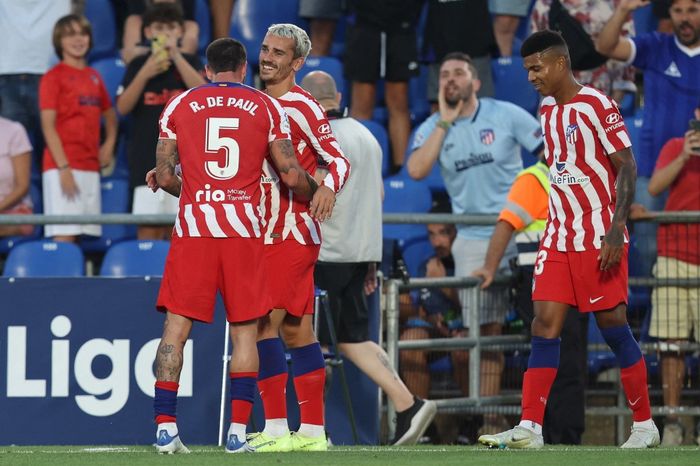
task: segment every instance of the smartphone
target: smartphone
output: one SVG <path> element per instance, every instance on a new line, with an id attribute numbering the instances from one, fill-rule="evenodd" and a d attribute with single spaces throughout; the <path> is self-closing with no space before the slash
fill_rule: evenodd
<path id="1" fill-rule="evenodd" d="M 692 131 L 699 132 L 700 134 L 700 120 L 692 119 L 689 122 L 689 129 Z M 691 147 L 692 150 L 696 152 L 700 152 L 700 147 Z"/>
<path id="2" fill-rule="evenodd" d="M 151 41 L 151 50 L 153 55 L 159 55 L 165 58 L 168 52 L 165 48 L 166 40 L 167 42 L 167 37 L 162 34 L 157 34 Z"/>

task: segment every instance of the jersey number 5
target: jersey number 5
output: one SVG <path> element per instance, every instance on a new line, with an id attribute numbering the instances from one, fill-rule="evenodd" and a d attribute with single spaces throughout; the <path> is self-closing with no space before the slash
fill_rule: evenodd
<path id="1" fill-rule="evenodd" d="M 234 138 L 220 136 L 221 130 L 235 130 L 239 128 L 239 118 L 208 118 L 206 121 L 206 142 L 205 153 L 216 153 L 223 148 L 225 153 L 225 162 L 222 167 L 217 161 L 205 161 L 205 170 L 208 175 L 217 180 L 226 180 L 232 178 L 237 174 L 239 167 L 239 146 Z"/>

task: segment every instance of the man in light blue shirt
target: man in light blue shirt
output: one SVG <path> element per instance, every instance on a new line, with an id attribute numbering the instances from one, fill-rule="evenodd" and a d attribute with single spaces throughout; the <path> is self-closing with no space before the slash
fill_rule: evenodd
<path id="1" fill-rule="evenodd" d="M 539 122 L 523 109 L 513 104 L 488 98 L 477 99 L 476 94 L 480 85 L 477 73 L 468 55 L 455 51 L 445 56 L 440 66 L 438 103 L 439 110 L 425 121 L 417 130 L 406 169 L 412 178 L 421 179 L 428 175 L 435 163 L 439 163 L 454 214 L 497 214 L 504 206 L 511 186 L 517 174 L 522 170 L 521 146 L 534 154 L 540 151 L 543 143 Z M 483 263 L 493 227 L 458 225 L 458 235 L 452 247 L 456 276 L 468 276 Z M 508 303 L 507 291 L 484 289 L 480 309 L 472 310 L 466 306 L 466 292 L 460 292 L 464 325 L 469 325 L 471 312 L 478 311 L 481 335 L 500 335 Z M 494 395 L 499 393 L 503 359 L 502 354 L 497 352 L 483 352 L 481 368 L 481 395 Z M 501 265 L 503 271 L 507 270 L 509 260 L 517 255 L 514 243 L 509 245 Z M 485 429 L 494 427 L 486 417 Z"/>

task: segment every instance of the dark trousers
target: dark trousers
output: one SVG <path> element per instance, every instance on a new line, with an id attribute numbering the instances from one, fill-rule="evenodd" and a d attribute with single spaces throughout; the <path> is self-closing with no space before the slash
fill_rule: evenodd
<path id="1" fill-rule="evenodd" d="M 14 74 L 10 75 L 0 75 L 0 116 L 21 123 L 27 132 L 33 146 L 33 155 L 32 159 L 33 171 L 37 173 L 41 172 L 44 143 L 40 120 L 38 92 L 41 75 L 31 74 Z"/>
<path id="2" fill-rule="evenodd" d="M 587 338 L 589 313 L 581 313 L 573 308 L 569 308 L 561 333 L 560 362 L 557 375 L 547 400 L 543 429 L 544 441 L 549 444 L 567 444 L 576 445 L 581 444 L 581 438 L 585 428 L 585 390 L 587 370 Z M 533 303 L 531 299 L 532 281 L 532 271 L 519 269 L 516 275 L 515 296 L 516 307 L 528 330 L 534 317 Z"/>

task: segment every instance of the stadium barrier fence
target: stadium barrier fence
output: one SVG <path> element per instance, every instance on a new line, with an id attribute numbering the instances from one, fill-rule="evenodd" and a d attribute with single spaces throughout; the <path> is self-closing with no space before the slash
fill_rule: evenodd
<path id="1" fill-rule="evenodd" d="M 469 349 L 471 353 L 469 360 L 469 397 L 436 399 L 439 412 L 470 413 L 496 412 L 506 414 L 519 414 L 520 392 L 504 391 L 501 395 L 484 397 L 479 395 L 480 377 L 480 355 L 484 348 L 497 348 L 501 350 L 529 350 L 528 338 L 524 335 L 480 336 L 478 318 L 474 312 L 469 326 L 472 330 L 470 337 L 399 341 L 399 293 L 407 291 L 431 287 L 465 288 L 471 306 L 477 306 L 482 298 L 478 279 L 469 277 L 462 278 L 452 277 L 442 279 L 410 278 L 407 283 L 397 279 L 386 279 L 384 286 L 386 293 L 385 307 L 386 327 L 386 348 L 394 368 L 398 371 L 399 351 L 412 349 L 439 350 Z M 154 225 L 172 224 L 175 220 L 173 215 L 150 215 L 116 214 L 54 216 L 34 214 L 30 215 L 0 215 L 0 225 L 89 224 L 121 224 Z M 498 220 L 496 215 L 412 214 L 400 214 L 384 213 L 383 223 L 408 224 L 446 223 L 472 225 L 493 225 Z M 617 397 L 614 406 L 588 406 L 585 411 L 589 415 L 616 416 L 616 434 L 619 441 L 624 435 L 624 419 L 629 413 L 621 388 L 616 385 L 609 389 L 595 390 L 597 394 Z M 661 287 L 700 288 L 700 278 L 668 278 L 660 279 L 649 276 L 630 276 L 629 287 L 657 288 Z M 700 211 L 686 212 L 650 212 L 636 222 L 692 224 L 700 222 Z M 683 406 L 671 409 L 654 403 L 653 415 L 662 415 L 673 413 L 681 415 L 700 416 L 700 406 Z M 668 344 L 662 341 L 644 341 L 640 343 L 646 355 L 669 351 Z M 700 346 L 697 334 L 694 342 L 688 341 L 675 345 L 670 350 L 700 355 Z M 588 351 L 607 350 L 607 345 L 589 342 Z M 651 386 L 651 397 L 659 397 L 660 387 Z M 505 277 L 497 277 L 496 285 L 504 286 L 509 280 Z M 392 419 L 393 408 L 388 405 L 388 419 Z M 694 393 L 698 392 L 697 387 L 684 387 Z M 389 423 L 389 436 L 393 435 L 393 424 Z M 700 237 L 689 239 L 700 241 Z"/>

